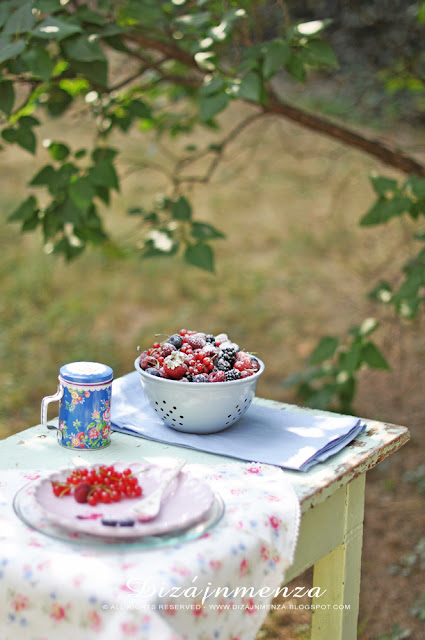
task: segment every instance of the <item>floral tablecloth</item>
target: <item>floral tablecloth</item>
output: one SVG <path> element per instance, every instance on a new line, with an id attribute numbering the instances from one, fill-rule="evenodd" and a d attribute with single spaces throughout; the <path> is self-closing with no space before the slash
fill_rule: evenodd
<path id="1" fill-rule="evenodd" d="M 247 640 L 254 639 L 268 612 L 270 603 L 283 581 L 285 571 L 293 560 L 299 528 L 300 506 L 294 491 L 278 467 L 253 464 L 187 465 L 190 473 L 207 481 L 224 499 L 226 512 L 219 524 L 197 540 L 150 551 L 130 548 L 108 549 L 64 542 L 44 535 L 26 526 L 14 513 L 12 503 L 16 490 L 46 472 L 0 471 L 0 627 L 2 640 L 90 640 L 94 638 L 105 640 Z"/>

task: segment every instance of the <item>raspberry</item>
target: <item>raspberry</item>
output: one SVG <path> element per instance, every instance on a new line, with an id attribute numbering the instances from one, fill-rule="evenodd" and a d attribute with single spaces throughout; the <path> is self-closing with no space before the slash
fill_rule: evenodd
<path id="1" fill-rule="evenodd" d="M 155 356 L 149 354 L 145 351 L 140 355 L 139 362 L 140 366 L 144 371 L 148 368 L 156 365 L 158 361 L 157 360 Z"/>
<path id="2" fill-rule="evenodd" d="M 239 363 L 243 365 L 243 366 L 240 370 L 246 369 L 250 369 L 252 365 L 251 362 L 251 358 L 249 354 L 241 351 L 237 353 L 235 365 Z"/>
<path id="3" fill-rule="evenodd" d="M 213 383 L 219 382 L 223 382 L 227 379 L 226 378 L 224 371 L 218 370 L 216 370 L 209 374 L 208 378 L 208 382 Z"/>
<path id="4" fill-rule="evenodd" d="M 189 335 L 187 338 L 187 343 L 194 349 L 201 349 L 205 346 L 206 342 L 206 337 L 204 333 L 194 333 L 193 335 Z"/>
<path id="5" fill-rule="evenodd" d="M 245 378 L 253 375 L 253 371 L 249 370 L 243 370 L 241 373 L 241 378 Z"/>
<path id="6" fill-rule="evenodd" d="M 215 344 L 216 346 L 220 346 L 223 343 L 229 340 L 227 334 L 223 333 L 219 334 L 215 337 Z"/>
<path id="7" fill-rule="evenodd" d="M 161 354 L 164 358 L 166 357 L 175 351 L 176 351 L 176 346 L 168 342 L 164 342 L 161 347 Z"/>
<path id="8" fill-rule="evenodd" d="M 212 358 L 216 356 L 219 352 L 218 348 L 211 344 L 207 343 L 202 349 L 202 351 L 203 355 Z"/>

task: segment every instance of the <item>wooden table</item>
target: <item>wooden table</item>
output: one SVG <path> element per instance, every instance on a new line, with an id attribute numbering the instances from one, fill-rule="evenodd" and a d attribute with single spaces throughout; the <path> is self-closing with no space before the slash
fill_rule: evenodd
<path id="1" fill-rule="evenodd" d="M 324 595 L 312 599 L 312 640 L 355 640 L 357 636 L 357 624 L 359 599 L 366 472 L 404 445 L 409 440 L 409 431 L 404 427 L 365 419 L 368 428 L 354 442 L 327 462 L 318 465 L 306 473 L 285 471 L 296 491 L 302 506 L 302 519 L 295 560 L 285 579 L 289 581 L 314 564 L 314 584 Z M 48 432 L 39 425 L 14 435 L 0 442 L 0 469 L 53 469 L 70 466 L 79 452 L 65 449 L 56 443 L 56 432 Z M 103 450 L 83 453 L 85 459 L 110 463 L 119 459 L 133 461 L 139 457 L 170 456 L 182 457 L 182 448 L 114 432 L 111 446 Z M 184 456 L 188 462 L 211 464 L 224 461 L 221 457 L 184 448 Z M 315 413 L 323 413 L 263 399 L 256 398 L 255 402 L 277 409 Z"/>

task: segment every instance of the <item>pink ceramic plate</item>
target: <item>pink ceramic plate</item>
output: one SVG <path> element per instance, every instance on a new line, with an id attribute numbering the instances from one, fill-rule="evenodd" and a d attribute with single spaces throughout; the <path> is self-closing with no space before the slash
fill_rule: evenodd
<path id="1" fill-rule="evenodd" d="M 208 485 L 191 476 L 186 472 L 182 472 L 168 488 L 164 496 L 160 513 L 155 520 L 143 523 L 135 521 L 133 525 L 119 524 L 135 519 L 131 512 L 131 507 L 137 499 L 124 499 L 117 503 L 105 504 L 100 503 L 96 506 L 77 503 L 73 496 L 58 498 L 53 494 L 51 481 L 64 481 L 73 469 L 66 469 L 52 474 L 38 481 L 33 493 L 34 499 L 48 520 L 71 531 L 103 537 L 126 538 L 161 535 L 186 528 L 200 521 L 211 508 L 214 500 L 214 494 Z M 158 485 L 166 468 L 156 465 L 148 466 L 138 463 L 114 463 L 115 468 L 119 471 L 129 466 L 137 476 L 145 497 L 152 493 Z M 118 523 L 115 525 L 104 525 L 101 520 Z"/>

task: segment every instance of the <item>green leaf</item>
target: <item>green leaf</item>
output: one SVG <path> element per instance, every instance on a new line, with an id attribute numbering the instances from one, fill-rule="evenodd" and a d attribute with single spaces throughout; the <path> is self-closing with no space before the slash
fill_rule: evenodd
<path id="1" fill-rule="evenodd" d="M 417 177 L 418 176 L 412 175 L 407 179 L 406 185 L 409 185 L 411 189 L 413 194 L 416 198 L 424 200 L 425 198 L 425 179 Z"/>
<path id="2" fill-rule="evenodd" d="M 70 184 L 69 190 L 69 194 L 74 203 L 81 209 L 85 210 L 89 208 L 96 194 L 95 189 L 90 179 L 86 177 L 83 177 Z"/>
<path id="3" fill-rule="evenodd" d="M 84 213 L 83 209 L 76 204 L 71 197 L 67 197 L 64 202 L 59 205 L 60 217 L 63 224 L 70 222 L 74 225 L 80 225 L 84 217 Z"/>
<path id="4" fill-rule="evenodd" d="M 111 163 L 117 155 L 118 151 L 111 147 L 96 147 L 91 154 L 92 159 L 94 163 L 100 163 L 104 161 Z"/>
<path id="5" fill-rule="evenodd" d="M 401 196 L 397 196 L 390 199 L 381 196 L 366 214 L 360 221 L 360 226 L 368 226 L 380 224 L 387 222 L 389 219 L 402 214 L 408 211 L 411 205 L 411 199 Z"/>
<path id="6" fill-rule="evenodd" d="M 111 162 L 107 158 L 96 165 L 96 166 L 90 168 L 89 173 L 89 178 L 94 185 L 99 186 L 106 187 L 109 189 L 115 189 L 118 193 L 119 189 L 119 180 L 116 172 L 114 167 Z"/>
<path id="7" fill-rule="evenodd" d="M 0 28 L 6 23 L 12 11 L 12 5 L 8 2 L 1 2 L 0 5 Z"/>
<path id="8" fill-rule="evenodd" d="M 0 83 L 0 109 L 8 118 L 13 110 L 15 95 L 13 83 L 9 80 L 5 80 Z"/>
<path id="9" fill-rule="evenodd" d="M 339 360 L 339 367 L 341 371 L 347 372 L 351 374 L 355 372 L 359 368 L 360 364 L 360 350 L 361 348 L 359 343 L 356 342 L 351 345 L 350 350 L 340 353 Z"/>
<path id="10" fill-rule="evenodd" d="M 47 82 L 50 78 L 54 67 L 54 63 L 45 47 L 40 45 L 32 44 L 30 48 L 27 48 L 25 52 L 21 55 L 21 59 L 34 76 L 38 77 L 42 80 Z"/>
<path id="11" fill-rule="evenodd" d="M 99 13 L 91 10 L 88 7 L 80 6 L 73 16 L 81 23 L 83 22 L 93 24 L 100 26 L 105 23 L 105 17 Z"/>
<path id="12" fill-rule="evenodd" d="M 188 200 L 182 195 L 177 201 L 173 202 L 171 207 L 172 215 L 173 219 L 177 220 L 186 221 L 190 220 L 192 215 L 192 211 L 191 206 Z"/>
<path id="13" fill-rule="evenodd" d="M 78 62 L 102 62 L 106 63 L 107 59 L 103 50 L 97 37 L 92 38 L 90 35 L 84 34 L 67 39 L 63 44 L 63 48 L 66 54 L 69 58 Z"/>
<path id="14" fill-rule="evenodd" d="M 213 76 L 208 82 L 204 82 L 199 90 L 199 95 L 204 97 L 206 96 L 210 96 L 214 94 L 218 93 L 224 90 L 226 86 L 225 80 L 220 76 Z"/>
<path id="15" fill-rule="evenodd" d="M 410 269 L 407 273 L 406 278 L 393 297 L 395 301 L 407 298 L 413 298 L 417 297 L 420 289 L 425 283 L 425 269 L 420 265 Z"/>
<path id="16" fill-rule="evenodd" d="M 53 252 L 57 254 L 63 254 L 66 260 L 70 261 L 79 255 L 84 249 L 84 245 L 78 246 L 71 245 L 69 239 L 65 236 L 59 240 L 54 246 Z"/>
<path id="17" fill-rule="evenodd" d="M 23 202 L 19 205 L 17 209 L 12 212 L 8 217 L 8 221 L 23 221 L 27 220 L 31 218 L 36 214 L 38 215 L 38 210 L 39 212 L 37 201 L 35 197 L 31 195 Z"/>
<path id="18" fill-rule="evenodd" d="M 2 137 L 6 142 L 10 143 L 14 143 L 16 142 L 17 134 L 17 129 L 15 128 L 9 127 L 4 129 L 3 129 L 1 133 Z"/>
<path id="19" fill-rule="evenodd" d="M 186 249 L 184 255 L 185 261 L 199 268 L 212 273 L 214 272 L 214 259 L 213 252 L 210 246 L 201 241 L 193 245 L 189 245 Z"/>
<path id="20" fill-rule="evenodd" d="M 327 409 L 336 393 L 337 393 L 338 389 L 336 384 L 332 384 L 330 385 L 324 385 L 320 390 L 315 391 L 305 398 L 305 402 L 308 407 L 318 409 Z"/>
<path id="21" fill-rule="evenodd" d="M 40 223 L 40 216 L 39 218 L 38 212 L 34 212 L 32 216 L 26 219 L 23 223 L 21 228 L 22 232 L 25 232 L 34 230 Z"/>
<path id="22" fill-rule="evenodd" d="M 332 357 L 335 353 L 338 347 L 339 341 L 337 337 L 329 336 L 324 336 L 319 343 L 311 355 L 309 359 L 309 364 L 314 365 L 322 362 Z"/>
<path id="23" fill-rule="evenodd" d="M 288 63 L 291 53 L 291 51 L 288 43 L 282 39 L 275 39 L 264 46 L 265 51 L 264 56 L 262 69 L 263 75 L 266 80 L 270 78 L 280 69 Z"/>
<path id="24" fill-rule="evenodd" d="M 51 86 L 48 94 L 48 98 L 45 104 L 48 112 L 51 117 L 57 117 L 61 115 L 66 111 L 73 101 L 72 96 L 68 92 L 56 85 Z"/>
<path id="25" fill-rule="evenodd" d="M 29 184 L 32 186 L 42 186 L 46 185 L 48 186 L 53 185 L 57 175 L 56 171 L 52 165 L 45 165 L 32 179 Z"/>
<path id="26" fill-rule="evenodd" d="M 31 128 L 23 126 L 16 129 L 16 138 L 15 140 L 16 144 L 25 150 L 35 155 L 37 141 L 36 137 Z"/>
<path id="27" fill-rule="evenodd" d="M 132 116 L 140 118 L 152 118 L 152 113 L 150 107 L 146 103 L 139 99 L 134 99 L 127 105 L 127 109 Z"/>
<path id="28" fill-rule="evenodd" d="M 202 240 L 207 240 L 214 239 L 225 238 L 224 234 L 211 225 L 207 223 L 196 222 L 192 222 L 191 229 L 191 234 L 195 239 Z"/>
<path id="29" fill-rule="evenodd" d="M 250 71 L 242 78 L 238 93 L 239 97 L 246 100 L 257 102 L 261 102 L 263 90 L 263 86 L 261 78 L 259 74 L 254 71 Z"/>
<path id="30" fill-rule="evenodd" d="M 355 378 L 351 376 L 346 380 L 340 384 L 337 392 L 341 409 L 345 413 L 350 413 L 351 406 L 355 395 L 357 386 Z"/>
<path id="31" fill-rule="evenodd" d="M 37 25 L 32 31 L 33 36 L 45 39 L 52 39 L 57 41 L 61 41 L 71 36 L 82 32 L 82 28 L 77 24 L 58 18 L 52 16 L 48 16 Z"/>
<path id="32" fill-rule="evenodd" d="M 93 83 L 95 86 L 106 87 L 108 83 L 108 64 L 107 60 L 103 61 L 96 61 L 88 62 L 73 60 L 71 66 L 74 72 L 82 75 Z"/>
<path id="33" fill-rule="evenodd" d="M 58 0 L 35 0 L 35 8 L 42 13 L 53 13 L 58 12 L 62 10 L 62 6 Z"/>
<path id="34" fill-rule="evenodd" d="M 384 176 L 378 175 L 380 176 L 370 176 L 370 181 L 375 192 L 379 196 L 388 196 L 388 192 L 393 193 L 398 189 L 398 184 L 396 180 L 388 178 Z"/>
<path id="35" fill-rule="evenodd" d="M 70 148 L 65 144 L 56 142 L 52 142 L 48 148 L 49 153 L 52 159 L 59 161 L 65 160 L 70 154 Z"/>
<path id="36" fill-rule="evenodd" d="M 339 65 L 333 49 L 328 43 L 318 38 L 310 38 L 304 48 L 304 58 L 310 65 L 319 66 L 338 67 Z"/>
<path id="37" fill-rule="evenodd" d="M 231 98 L 225 93 L 218 93 L 210 96 L 201 97 L 199 105 L 200 107 L 200 122 L 207 122 L 215 116 L 226 108 Z"/>
<path id="38" fill-rule="evenodd" d="M 367 342 L 362 345 L 361 354 L 362 360 L 369 366 L 376 369 L 388 370 L 392 369 L 382 354 L 375 345 L 371 342 Z"/>
<path id="39" fill-rule="evenodd" d="M 289 59 L 285 65 L 285 67 L 289 74 L 299 82 L 304 82 L 306 78 L 306 74 L 304 60 L 302 53 L 298 52 L 291 51 Z"/>
<path id="40" fill-rule="evenodd" d="M 32 1 L 28 0 L 11 15 L 7 21 L 3 29 L 3 34 L 8 35 L 16 35 L 30 31 L 35 23 L 36 19 L 32 11 Z"/>
<path id="41" fill-rule="evenodd" d="M 7 41 L 3 38 L 0 38 L 0 64 L 6 61 L 14 58 L 18 56 L 26 48 L 25 41 L 21 39 L 19 39 L 11 43 Z"/>
<path id="42" fill-rule="evenodd" d="M 211 18 L 210 12 L 206 11 L 204 12 L 195 13 L 184 15 L 178 16 L 175 21 L 178 25 L 179 29 L 180 28 L 188 27 L 194 29 L 198 29 L 208 24 Z"/>

